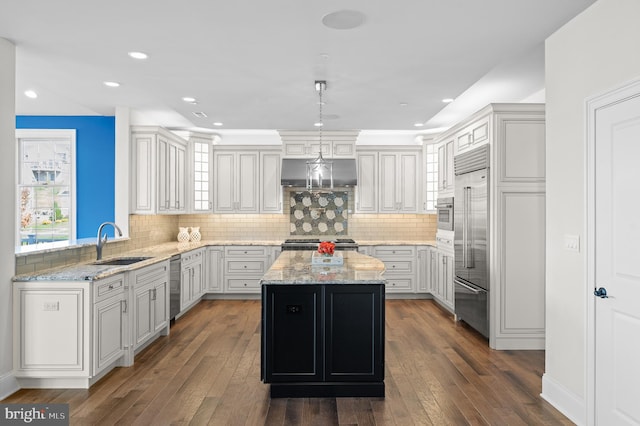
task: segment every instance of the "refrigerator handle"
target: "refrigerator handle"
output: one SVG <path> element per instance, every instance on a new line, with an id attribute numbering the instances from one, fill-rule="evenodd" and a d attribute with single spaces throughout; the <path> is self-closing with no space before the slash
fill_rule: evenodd
<path id="1" fill-rule="evenodd" d="M 468 285 L 457 279 L 454 279 L 454 283 L 461 286 L 475 294 L 479 294 L 483 292 L 485 291 L 481 289 L 477 289 Z"/>
<path id="2" fill-rule="evenodd" d="M 471 217 L 472 213 L 471 211 L 472 187 L 468 186 L 470 187 L 466 187 L 466 196 L 465 205 L 467 210 L 466 217 L 465 227 L 467 231 L 466 235 L 465 244 L 465 250 L 466 254 L 465 265 L 466 268 L 474 268 L 472 245 L 471 240 L 472 235 L 471 228 L 472 226 L 471 221 Z"/>

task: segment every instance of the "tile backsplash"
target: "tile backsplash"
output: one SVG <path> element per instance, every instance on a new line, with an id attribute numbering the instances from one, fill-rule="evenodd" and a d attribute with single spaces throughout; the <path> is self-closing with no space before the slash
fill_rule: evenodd
<path id="1" fill-rule="evenodd" d="M 303 235 L 314 236 L 319 236 L 328 235 L 332 236 L 341 235 L 348 235 L 349 192 L 345 191 L 309 192 L 311 191 L 289 191 L 289 197 L 290 219 L 290 234 L 293 236 Z"/>
<path id="2" fill-rule="evenodd" d="M 104 247 L 103 256 L 108 257 L 119 255 L 125 252 L 167 242 L 177 241 L 178 226 L 199 226 L 204 240 L 245 241 L 253 240 L 268 241 L 281 241 L 290 237 L 291 226 L 289 214 L 195 214 L 191 215 L 130 215 L 130 239 L 125 241 L 110 242 Z M 436 232 L 436 216 L 429 214 L 349 214 L 347 236 L 359 241 L 385 240 L 390 241 L 417 241 L 434 240 Z M 52 268 L 94 260 L 96 253 L 94 245 L 57 250 L 53 252 L 16 256 L 16 274 L 33 273 Z"/>

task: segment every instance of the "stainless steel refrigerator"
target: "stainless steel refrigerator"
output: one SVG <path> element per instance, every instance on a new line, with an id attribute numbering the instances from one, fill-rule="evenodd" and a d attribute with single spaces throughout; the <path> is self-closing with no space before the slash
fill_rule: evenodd
<path id="1" fill-rule="evenodd" d="M 485 145 L 468 152 L 457 155 L 454 159 L 455 171 L 455 195 L 454 226 L 455 272 L 454 282 L 455 292 L 455 319 L 464 321 L 484 336 L 489 338 L 489 252 L 488 241 L 489 199 L 488 195 L 489 165 L 489 146 Z"/>

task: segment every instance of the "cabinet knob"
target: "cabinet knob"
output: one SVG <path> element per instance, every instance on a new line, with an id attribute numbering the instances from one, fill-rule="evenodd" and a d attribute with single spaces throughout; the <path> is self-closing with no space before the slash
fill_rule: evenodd
<path id="1" fill-rule="evenodd" d="M 246 288 L 247 284 L 247 283 L 243 283 L 243 284 Z"/>
<path id="2" fill-rule="evenodd" d="M 111 283 L 108 287 L 109 291 L 110 290 L 114 289 L 113 283 L 112 285 Z"/>
<path id="3" fill-rule="evenodd" d="M 245 269 L 248 267 L 245 265 L 242 267 Z"/>

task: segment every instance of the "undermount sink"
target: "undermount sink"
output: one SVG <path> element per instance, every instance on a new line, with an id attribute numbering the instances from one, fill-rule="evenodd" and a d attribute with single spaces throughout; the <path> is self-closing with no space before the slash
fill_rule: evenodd
<path id="1" fill-rule="evenodd" d="M 104 260 L 96 261 L 91 264 L 95 265 L 116 266 L 129 265 L 142 261 L 152 258 L 150 257 L 122 257 L 120 258 L 116 258 Z"/>

